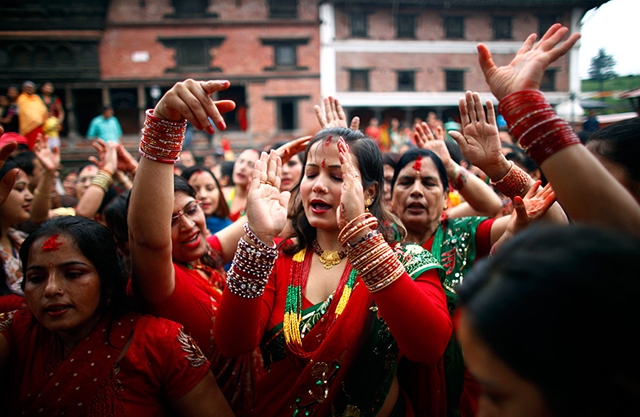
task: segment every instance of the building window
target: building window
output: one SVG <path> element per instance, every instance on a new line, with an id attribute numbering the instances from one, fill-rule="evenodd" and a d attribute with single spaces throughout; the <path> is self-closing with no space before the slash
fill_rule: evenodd
<path id="1" fill-rule="evenodd" d="M 282 44 L 274 46 L 275 62 L 275 67 L 294 67 L 297 65 L 296 50 L 296 46 L 291 44 Z"/>
<path id="2" fill-rule="evenodd" d="M 556 91 L 556 75 L 557 69 L 547 69 L 544 74 L 540 86 L 540 90 L 545 91 L 549 91 L 551 92 Z"/>
<path id="3" fill-rule="evenodd" d="M 398 87 L 397 88 L 398 91 L 415 91 L 415 71 L 409 71 L 403 70 L 397 72 Z"/>
<path id="4" fill-rule="evenodd" d="M 210 52 L 211 48 L 220 46 L 225 37 L 213 37 L 211 38 L 160 38 L 159 40 L 167 47 L 175 49 L 175 54 L 174 56 L 176 64 L 174 68 L 167 69 L 167 72 L 181 72 L 204 71 L 221 71 L 221 69 L 210 65 L 213 58 Z"/>
<path id="5" fill-rule="evenodd" d="M 351 37 L 368 37 L 368 18 L 367 14 L 363 13 L 352 13 L 350 16 L 350 31 Z"/>
<path id="6" fill-rule="evenodd" d="M 172 0 L 172 4 L 175 10 L 176 15 L 201 15 L 205 13 L 207 9 L 208 5 L 208 0 Z"/>
<path id="7" fill-rule="evenodd" d="M 446 91 L 464 91 L 464 70 L 445 70 L 445 85 Z"/>
<path id="8" fill-rule="evenodd" d="M 363 69 L 365 70 L 360 69 L 356 70 L 350 70 L 349 73 L 350 77 L 349 84 L 349 91 L 369 91 L 369 70 Z"/>
<path id="9" fill-rule="evenodd" d="M 304 45 L 308 43 L 309 38 L 295 39 L 288 38 L 286 39 L 261 39 L 262 44 L 264 45 L 273 47 L 273 53 L 274 59 L 273 66 L 264 68 L 266 70 L 305 70 L 309 68 L 298 66 L 297 57 L 297 49 L 298 45 Z"/>
<path id="10" fill-rule="evenodd" d="M 508 16 L 496 16 L 493 20 L 493 25 L 494 39 L 512 39 L 512 17 Z"/>
<path id="11" fill-rule="evenodd" d="M 538 35 L 539 39 L 543 36 L 550 27 L 557 22 L 558 22 L 558 19 L 556 15 L 538 15 Z"/>
<path id="12" fill-rule="evenodd" d="M 297 0 L 269 0 L 269 18 L 278 18 L 293 19 L 297 18 Z"/>
<path id="13" fill-rule="evenodd" d="M 399 38 L 415 38 L 415 16 L 407 14 L 400 14 L 396 16 L 397 36 Z"/>
<path id="14" fill-rule="evenodd" d="M 16 45 L 10 49 L 9 56 L 9 61 L 11 66 L 18 68 L 27 68 L 31 67 L 31 52 L 27 46 L 23 45 Z"/>
<path id="15" fill-rule="evenodd" d="M 464 39 L 464 18 L 456 16 L 444 17 L 444 23 L 445 39 Z"/>
<path id="16" fill-rule="evenodd" d="M 296 130 L 298 125 L 297 120 L 297 100 L 288 100 L 278 100 L 277 103 L 278 130 Z"/>

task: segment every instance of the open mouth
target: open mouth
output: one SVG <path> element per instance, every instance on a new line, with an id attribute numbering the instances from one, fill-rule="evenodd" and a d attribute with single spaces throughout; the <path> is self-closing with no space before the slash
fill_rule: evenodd
<path id="1" fill-rule="evenodd" d="M 323 213 L 328 211 L 332 209 L 332 206 L 322 201 L 316 200 L 311 202 L 310 207 L 314 213 Z"/>
<path id="2" fill-rule="evenodd" d="M 198 231 L 189 236 L 188 238 L 182 241 L 182 244 L 188 247 L 189 248 L 197 247 L 200 243 L 200 232 Z"/>
<path id="3" fill-rule="evenodd" d="M 413 213 L 420 213 L 425 211 L 426 210 L 426 206 L 422 203 L 418 202 L 412 202 L 406 206 L 406 211 Z"/>

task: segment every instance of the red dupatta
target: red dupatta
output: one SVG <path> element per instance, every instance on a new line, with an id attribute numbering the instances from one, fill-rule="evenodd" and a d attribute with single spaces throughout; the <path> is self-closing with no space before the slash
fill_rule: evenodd
<path id="1" fill-rule="evenodd" d="M 19 360 L 12 364 L 11 382 L 21 381 L 17 398 L 12 407 L 14 414 L 19 415 L 87 415 L 96 396 L 107 381 L 110 373 L 114 372 L 114 366 L 132 336 L 139 316 L 134 313 L 114 320 L 108 328 L 112 317 L 107 313 L 84 340 L 80 342 L 66 359 L 62 359 L 62 346 L 57 336 L 32 319 L 26 333 L 17 344 Z M 100 409 L 112 405 L 110 415 L 122 415 L 114 404 L 99 404 Z"/>

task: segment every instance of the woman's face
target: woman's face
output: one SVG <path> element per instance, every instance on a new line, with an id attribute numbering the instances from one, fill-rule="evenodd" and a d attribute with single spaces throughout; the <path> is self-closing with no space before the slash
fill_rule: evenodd
<path id="1" fill-rule="evenodd" d="M 29 252 L 24 291 L 27 303 L 35 318 L 50 331 L 60 333 L 63 338 L 78 342 L 87 336 L 100 319 L 100 303 L 101 297 L 100 278 L 93 264 L 80 252 L 71 236 L 54 234 L 35 240 Z"/>
<path id="2" fill-rule="evenodd" d="M 298 182 L 302 174 L 302 163 L 299 157 L 299 154 L 292 157 L 287 163 L 282 165 L 281 182 L 281 191 L 290 191 L 293 186 Z"/>
<path id="3" fill-rule="evenodd" d="M 490 346 L 481 338 L 473 328 L 464 309 L 461 307 L 456 335 L 461 345 L 467 368 L 479 383 L 483 390 L 478 403 L 478 417 L 550 417 L 551 414 L 546 405 L 543 395 L 536 385 L 529 381 L 524 379 L 517 374 L 491 350 Z"/>
<path id="4" fill-rule="evenodd" d="M 384 183 L 383 189 L 384 201 L 388 208 L 391 203 L 391 188 L 394 173 L 394 169 L 391 165 L 385 164 L 383 165 Z"/>
<path id="5" fill-rule="evenodd" d="M 258 152 L 251 149 L 249 149 L 242 152 L 239 156 L 234 165 L 233 174 L 233 181 L 235 185 L 242 187 L 246 187 L 251 180 L 251 176 L 254 168 L 255 163 L 259 157 Z"/>
<path id="6" fill-rule="evenodd" d="M 410 233 L 422 235 L 419 232 L 435 222 L 439 222 L 446 202 L 446 195 L 436 166 L 431 158 L 424 157 L 419 161 L 411 162 L 401 169 L 395 183 L 392 199 L 392 210 L 400 219 Z"/>
<path id="7" fill-rule="evenodd" d="M 30 212 L 33 196 L 28 189 L 28 176 L 20 169 L 13 187 L 6 199 L 4 204 L 0 206 L 0 222 L 5 227 L 11 227 L 30 218 Z"/>
<path id="8" fill-rule="evenodd" d="M 309 149 L 304 174 L 300 187 L 300 194 L 305 214 L 311 226 L 322 230 L 333 231 L 338 231 L 337 216 L 337 210 L 339 206 L 342 192 L 342 172 L 337 145 L 335 141 L 328 144 L 324 141 L 319 141 Z M 357 161 L 352 158 L 358 170 Z"/>
<path id="9" fill-rule="evenodd" d="M 77 173 L 73 172 L 69 172 L 65 177 L 62 182 L 63 187 L 65 191 L 65 194 L 70 195 L 75 195 L 76 191 L 76 187 Z"/>
<path id="10" fill-rule="evenodd" d="M 86 190 L 91 184 L 91 180 L 97 175 L 98 169 L 95 165 L 88 165 L 80 171 L 76 180 L 76 196 L 79 201 L 84 194 Z"/>
<path id="11" fill-rule="evenodd" d="M 206 217 L 194 198 L 182 192 L 176 192 L 174 198 L 174 202 L 171 233 L 172 241 L 172 257 L 174 261 L 186 263 L 195 261 L 201 258 L 206 253 L 207 243 L 207 232 L 205 218 Z"/>
<path id="12" fill-rule="evenodd" d="M 201 207 L 206 217 L 213 216 L 218 207 L 219 199 L 219 190 L 213 177 L 207 171 L 200 171 L 194 173 L 188 180 L 189 185 L 195 189 L 197 193 L 197 199 L 202 203 Z"/>

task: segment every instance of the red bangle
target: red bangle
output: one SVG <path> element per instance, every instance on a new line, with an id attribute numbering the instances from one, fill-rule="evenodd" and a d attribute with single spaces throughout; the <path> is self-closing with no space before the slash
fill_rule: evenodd
<path id="1" fill-rule="evenodd" d="M 523 196 L 529 183 L 530 177 L 526 172 L 516 165 L 510 160 L 511 167 L 505 176 L 496 182 L 491 182 L 494 188 L 501 192 L 504 195 L 512 199 L 516 196 Z"/>
<path id="2" fill-rule="evenodd" d="M 509 95 L 500 102 L 499 111 L 503 116 L 518 143 L 539 167 L 551 155 L 568 146 L 580 144 L 581 142 L 569 124 L 558 116 L 540 91 L 530 90 L 524 90 Z"/>

